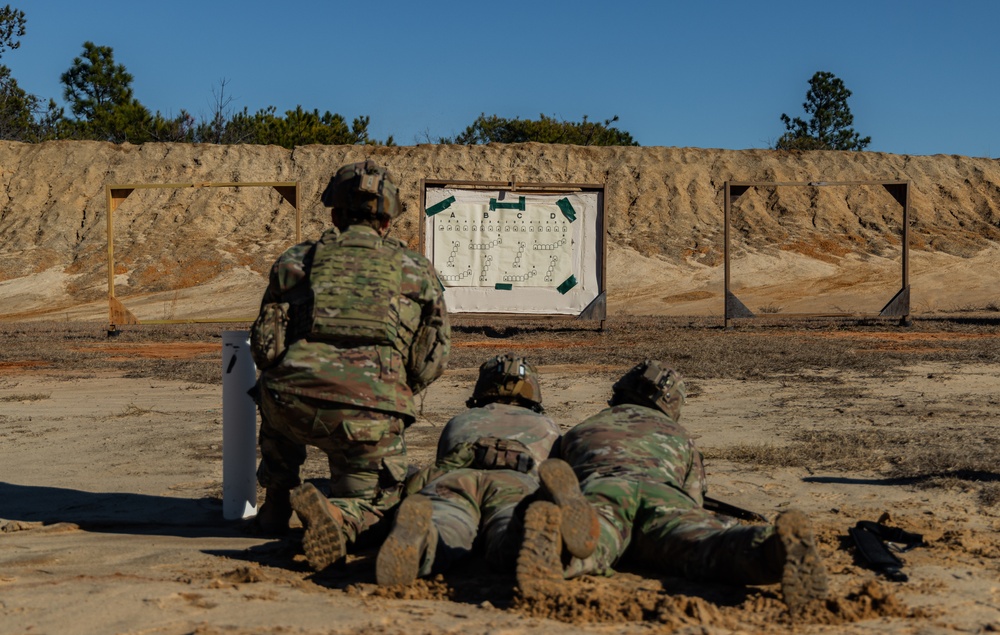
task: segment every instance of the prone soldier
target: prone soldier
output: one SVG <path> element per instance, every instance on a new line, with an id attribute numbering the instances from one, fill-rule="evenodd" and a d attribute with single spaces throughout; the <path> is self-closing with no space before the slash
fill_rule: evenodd
<path id="1" fill-rule="evenodd" d="M 678 372 L 655 361 L 646 360 L 630 370 L 614 384 L 609 407 L 564 433 L 558 454 L 574 469 L 585 497 L 596 509 L 601 522 L 597 548 L 589 558 L 572 557 L 564 568 L 560 539 L 561 509 L 543 500 L 532 504 L 526 512 L 524 542 L 517 562 L 517 579 L 522 592 L 530 594 L 547 583 L 588 573 L 607 572 L 625 556 L 663 573 L 695 580 L 750 585 L 780 582 L 785 602 L 794 616 L 812 600 L 826 597 L 828 579 L 807 517 L 795 509 L 780 514 L 773 525 L 743 526 L 726 522 L 702 507 L 707 487 L 702 457 L 688 431 L 677 423 L 687 390 Z"/>
<path id="2" fill-rule="evenodd" d="M 524 359 L 507 353 L 490 359 L 481 365 L 478 379 L 466 411 L 449 420 L 439 439 L 436 463 L 416 474 L 409 482 L 392 530 L 380 550 L 376 562 L 376 578 L 380 585 L 407 584 L 417 577 L 443 571 L 459 559 L 468 556 L 479 543 L 488 563 L 499 570 L 512 570 L 521 542 L 523 509 L 539 487 L 539 478 L 546 481 L 555 502 L 561 506 L 565 524 L 559 534 L 568 551 L 584 558 L 593 551 L 597 537 L 597 516 L 581 495 L 575 476 L 565 462 L 547 460 L 560 435 L 558 426 L 543 413 L 540 385 L 535 368 Z"/>

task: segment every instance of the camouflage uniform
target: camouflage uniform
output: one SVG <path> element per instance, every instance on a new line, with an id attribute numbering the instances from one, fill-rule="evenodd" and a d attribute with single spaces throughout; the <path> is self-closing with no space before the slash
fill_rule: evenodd
<path id="1" fill-rule="evenodd" d="M 571 465 L 579 478 L 585 498 L 596 507 L 602 525 L 596 551 L 584 560 L 573 558 L 565 570 L 566 578 L 594 572 L 607 573 L 627 553 L 630 558 L 664 573 L 697 580 L 721 580 L 742 585 L 775 582 L 782 570 L 759 549 L 774 531 L 772 526 L 734 526 L 702 508 L 707 483 L 701 455 L 688 432 L 661 410 L 624 403 L 606 409 L 566 432 L 560 444 L 561 457 Z"/>
<path id="2" fill-rule="evenodd" d="M 380 518 L 385 508 L 396 502 L 392 485 L 402 479 L 406 472 L 403 430 L 415 420 L 414 391 L 423 388 L 443 372 L 450 342 L 450 329 L 440 283 L 430 261 L 393 239 L 381 237 L 375 229 L 362 224 L 352 224 L 342 233 L 333 227 L 318 239 L 289 248 L 273 265 L 261 308 L 289 302 L 288 347 L 275 364 L 262 369 L 259 382 L 261 416 L 259 482 L 263 487 L 288 490 L 300 484 L 299 469 L 306 457 L 305 445 L 320 447 L 329 456 L 332 502 L 343 511 L 346 536 L 351 541 Z M 390 338 L 373 344 L 371 337 L 315 337 L 325 321 L 350 312 L 350 306 L 374 306 L 388 317 Z M 418 343 L 437 343 L 432 359 L 415 353 Z"/>
<path id="3" fill-rule="evenodd" d="M 407 483 L 407 494 L 419 493 L 431 499 L 433 509 L 426 552 L 421 562 L 419 574 L 425 576 L 444 569 L 479 545 L 490 564 L 502 570 L 513 567 L 521 540 L 515 511 L 519 504 L 538 489 L 537 465 L 548 457 L 559 436 L 559 428 L 551 419 L 528 408 L 499 403 L 492 403 L 480 408 L 473 408 L 451 419 L 442 432 L 438 446 L 436 463 L 420 472 Z"/>

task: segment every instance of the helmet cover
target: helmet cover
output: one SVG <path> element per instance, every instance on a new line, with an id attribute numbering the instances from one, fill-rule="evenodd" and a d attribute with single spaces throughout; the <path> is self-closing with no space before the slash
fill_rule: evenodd
<path id="1" fill-rule="evenodd" d="M 686 387 L 683 379 L 676 370 L 657 361 L 647 359 L 631 369 L 612 386 L 612 404 L 627 403 L 648 406 L 658 409 L 670 416 L 675 423 L 679 421 L 680 410 L 686 399 Z"/>
<path id="2" fill-rule="evenodd" d="M 340 168 L 330 181 L 321 196 L 322 203 L 339 211 L 357 214 L 374 218 L 396 218 L 402 212 L 397 187 L 388 171 L 370 161 L 365 161 L 346 165 Z"/>
<path id="3" fill-rule="evenodd" d="M 489 359 L 481 365 L 478 378 L 471 397 L 467 402 L 467 407 L 479 407 L 503 399 L 508 399 L 540 412 L 542 400 L 539 378 L 536 369 L 524 358 L 507 353 Z"/>

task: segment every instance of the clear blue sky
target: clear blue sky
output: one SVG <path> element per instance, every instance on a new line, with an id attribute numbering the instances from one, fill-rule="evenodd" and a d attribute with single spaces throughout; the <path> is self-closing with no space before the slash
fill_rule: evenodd
<path id="1" fill-rule="evenodd" d="M 88 41 L 113 48 L 115 60 L 133 74 L 135 96 L 149 109 L 172 117 L 185 108 L 197 118 L 209 118 L 222 79 L 236 111 L 274 106 L 281 112 L 296 107 L 339 113 L 347 119 L 369 114 L 371 136 L 410 145 L 459 133 L 481 113 L 530 119 L 543 113 L 566 120 L 620 118 L 618 125 L 643 145 L 738 149 L 770 147 L 784 130 L 779 115 L 801 116 L 808 80 L 818 70 L 833 72 L 854 93 L 849 102 L 857 132 L 873 138 L 869 150 L 906 154 L 952 154 L 1000 158 L 1000 0 L 739 1 L 508 1 L 503 2 L 386 0 L 381 2 L 220 0 L 6 0 L 26 13 L 27 31 L 18 50 L 4 52 L 1 60 L 27 92 L 63 104 L 61 77 Z"/>

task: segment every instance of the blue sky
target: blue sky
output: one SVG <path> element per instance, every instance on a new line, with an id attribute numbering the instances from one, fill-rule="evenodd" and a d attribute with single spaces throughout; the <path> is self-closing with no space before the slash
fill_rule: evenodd
<path id="1" fill-rule="evenodd" d="M 223 79 L 234 110 L 276 107 L 280 113 L 296 106 L 340 113 L 348 119 L 369 114 L 371 136 L 407 146 L 459 133 L 481 113 L 535 119 L 542 113 L 566 120 L 620 118 L 617 124 L 643 145 L 738 149 L 770 147 L 784 131 L 779 115 L 801 116 L 809 78 L 818 70 L 834 72 L 854 94 L 849 101 L 856 131 L 873 138 L 869 150 L 903 154 L 951 154 L 1000 158 L 1000 1 L 880 0 L 827 2 L 677 1 L 559 2 L 510 0 L 500 3 L 431 0 L 398 2 L 179 0 L 7 0 L 27 15 L 27 32 L 20 47 L 0 58 L 27 92 L 63 103 L 60 78 L 88 41 L 113 48 L 115 60 L 134 76 L 134 95 L 149 109 L 171 117 L 184 108 L 200 119 L 209 117 Z"/>

